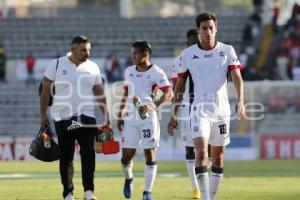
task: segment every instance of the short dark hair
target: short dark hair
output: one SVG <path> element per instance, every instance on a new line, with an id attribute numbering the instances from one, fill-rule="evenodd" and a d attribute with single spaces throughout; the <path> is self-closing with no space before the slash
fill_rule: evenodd
<path id="1" fill-rule="evenodd" d="M 192 36 L 198 36 L 198 33 L 196 29 L 191 29 L 189 30 L 188 30 L 186 34 L 186 38 L 188 38 Z"/>
<path id="2" fill-rule="evenodd" d="M 152 48 L 150 44 L 146 41 L 137 41 L 133 43 L 132 46 L 132 47 L 140 49 L 140 51 L 145 52 L 149 52 L 150 56 L 152 53 Z"/>
<path id="3" fill-rule="evenodd" d="M 195 21 L 196 23 L 196 27 L 200 27 L 200 24 L 204 21 L 212 20 L 216 23 L 214 24 L 217 24 L 217 19 L 215 15 L 209 12 L 205 12 L 201 14 L 200 14 L 197 16 Z"/>
<path id="4" fill-rule="evenodd" d="M 71 45 L 75 44 L 86 43 L 90 43 L 90 41 L 86 36 L 82 35 L 77 35 L 79 36 L 74 37 L 71 43 Z"/>

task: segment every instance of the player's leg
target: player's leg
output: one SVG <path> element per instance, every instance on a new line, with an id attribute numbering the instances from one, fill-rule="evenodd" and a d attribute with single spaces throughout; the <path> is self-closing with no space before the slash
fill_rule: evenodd
<path id="1" fill-rule="evenodd" d="M 200 192 L 198 186 L 197 180 L 195 172 L 195 152 L 194 147 L 187 146 L 185 147 L 186 151 L 186 166 L 189 177 L 191 182 L 192 190 L 192 198 L 196 199 L 200 199 Z"/>
<path id="2" fill-rule="evenodd" d="M 200 197 L 200 192 L 198 188 L 197 177 L 196 179 L 195 170 L 195 158 L 194 143 L 192 137 L 190 125 L 190 106 L 187 104 L 182 104 L 179 109 L 178 114 L 179 125 L 179 129 L 183 145 L 185 146 L 186 156 L 185 154 L 187 172 L 189 176 L 191 182 L 192 190 L 192 198 L 197 199 L 201 198 Z"/>
<path id="3" fill-rule="evenodd" d="M 144 148 L 145 162 L 145 182 L 143 196 L 143 200 L 152 200 L 151 192 L 156 178 L 157 169 L 156 156 L 156 150 L 159 145 L 160 131 L 159 125 L 156 113 L 154 112 L 150 112 L 148 118 L 144 120 L 144 125 L 141 129 L 141 135 L 142 147 Z"/>
<path id="4" fill-rule="evenodd" d="M 122 167 L 122 171 L 124 175 L 125 179 L 123 190 L 123 195 L 124 193 L 125 198 L 130 198 L 133 188 L 133 158 L 136 152 L 136 149 L 130 148 L 122 148 L 122 156 L 121 161 Z"/>
<path id="5" fill-rule="evenodd" d="M 125 179 L 125 181 L 123 189 L 123 193 L 126 199 L 131 197 L 131 195 L 133 187 L 133 158 L 136 152 L 136 147 L 138 146 L 140 139 L 140 137 L 138 129 L 133 126 L 129 125 L 125 122 L 124 127 L 124 131 L 122 137 L 122 155 L 121 159 L 122 171 L 124 175 Z"/>
<path id="6" fill-rule="evenodd" d="M 209 120 L 205 118 L 201 117 L 198 116 L 193 109 L 191 113 L 191 132 L 192 134 L 195 147 L 196 156 L 195 163 L 195 171 L 198 183 L 202 198 L 202 200 L 209 200 L 209 177 L 207 165 L 208 165 L 208 138 L 210 137 L 211 125 Z"/>
<path id="7" fill-rule="evenodd" d="M 221 183 L 223 179 L 224 157 L 225 153 L 225 146 L 230 143 L 229 134 L 229 120 L 223 120 L 225 121 L 214 123 L 213 122 L 211 136 L 209 142 L 211 145 L 211 157 L 212 165 L 210 179 L 210 199 L 212 200 L 216 199 L 217 194 L 219 190 Z"/>
<path id="8" fill-rule="evenodd" d="M 143 200 L 151 200 L 151 194 L 155 179 L 156 179 L 157 168 L 156 157 L 156 148 L 152 148 L 150 149 L 144 149 L 145 161 L 145 169 L 144 173 L 145 173 L 144 185 Z"/>
<path id="9" fill-rule="evenodd" d="M 208 163 L 208 152 L 207 154 L 208 139 L 204 137 L 196 137 L 198 138 L 194 138 L 195 148 L 196 155 L 195 164 L 195 172 L 197 179 L 202 198 L 202 200 L 209 200 L 209 177 L 207 165 Z"/>
<path id="10" fill-rule="evenodd" d="M 225 147 L 223 146 L 213 146 L 212 144 L 211 148 L 212 158 L 211 156 L 212 164 L 210 178 L 210 198 L 211 200 L 215 200 L 221 184 L 223 177 L 223 169 L 224 159 Z"/>

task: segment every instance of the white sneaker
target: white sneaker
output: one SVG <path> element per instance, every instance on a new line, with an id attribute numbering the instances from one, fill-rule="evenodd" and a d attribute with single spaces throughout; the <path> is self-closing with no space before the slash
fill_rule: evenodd
<path id="1" fill-rule="evenodd" d="M 73 193 L 69 193 L 64 199 L 65 200 L 75 200 L 75 199 L 72 194 Z"/>
<path id="2" fill-rule="evenodd" d="M 86 191 L 84 193 L 84 199 L 87 200 L 96 200 L 98 199 L 94 196 L 92 191 L 90 190 Z"/>

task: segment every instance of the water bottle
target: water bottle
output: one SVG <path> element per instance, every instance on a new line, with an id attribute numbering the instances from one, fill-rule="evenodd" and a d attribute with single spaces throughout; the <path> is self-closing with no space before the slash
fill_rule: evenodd
<path id="1" fill-rule="evenodd" d="M 133 103 L 139 114 L 142 120 L 143 118 L 143 120 L 145 119 L 150 116 L 149 115 L 147 112 L 145 113 L 141 111 L 141 101 L 139 97 L 137 96 L 135 96 L 132 98 L 133 102 Z"/>

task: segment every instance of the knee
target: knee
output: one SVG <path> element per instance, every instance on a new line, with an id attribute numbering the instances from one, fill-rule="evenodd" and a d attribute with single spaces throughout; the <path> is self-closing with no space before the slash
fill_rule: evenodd
<path id="1" fill-rule="evenodd" d="M 127 165 L 131 163 L 132 159 L 132 157 L 128 155 L 123 155 L 121 159 L 121 163 L 125 165 Z"/>
<path id="2" fill-rule="evenodd" d="M 212 162 L 213 166 L 218 167 L 218 168 L 223 167 L 224 157 L 224 155 L 222 154 L 214 156 L 213 155 Z"/>
<path id="3" fill-rule="evenodd" d="M 207 151 L 203 149 L 198 149 L 200 150 L 196 150 L 196 155 L 199 160 L 202 161 L 208 158 L 208 156 Z"/>

